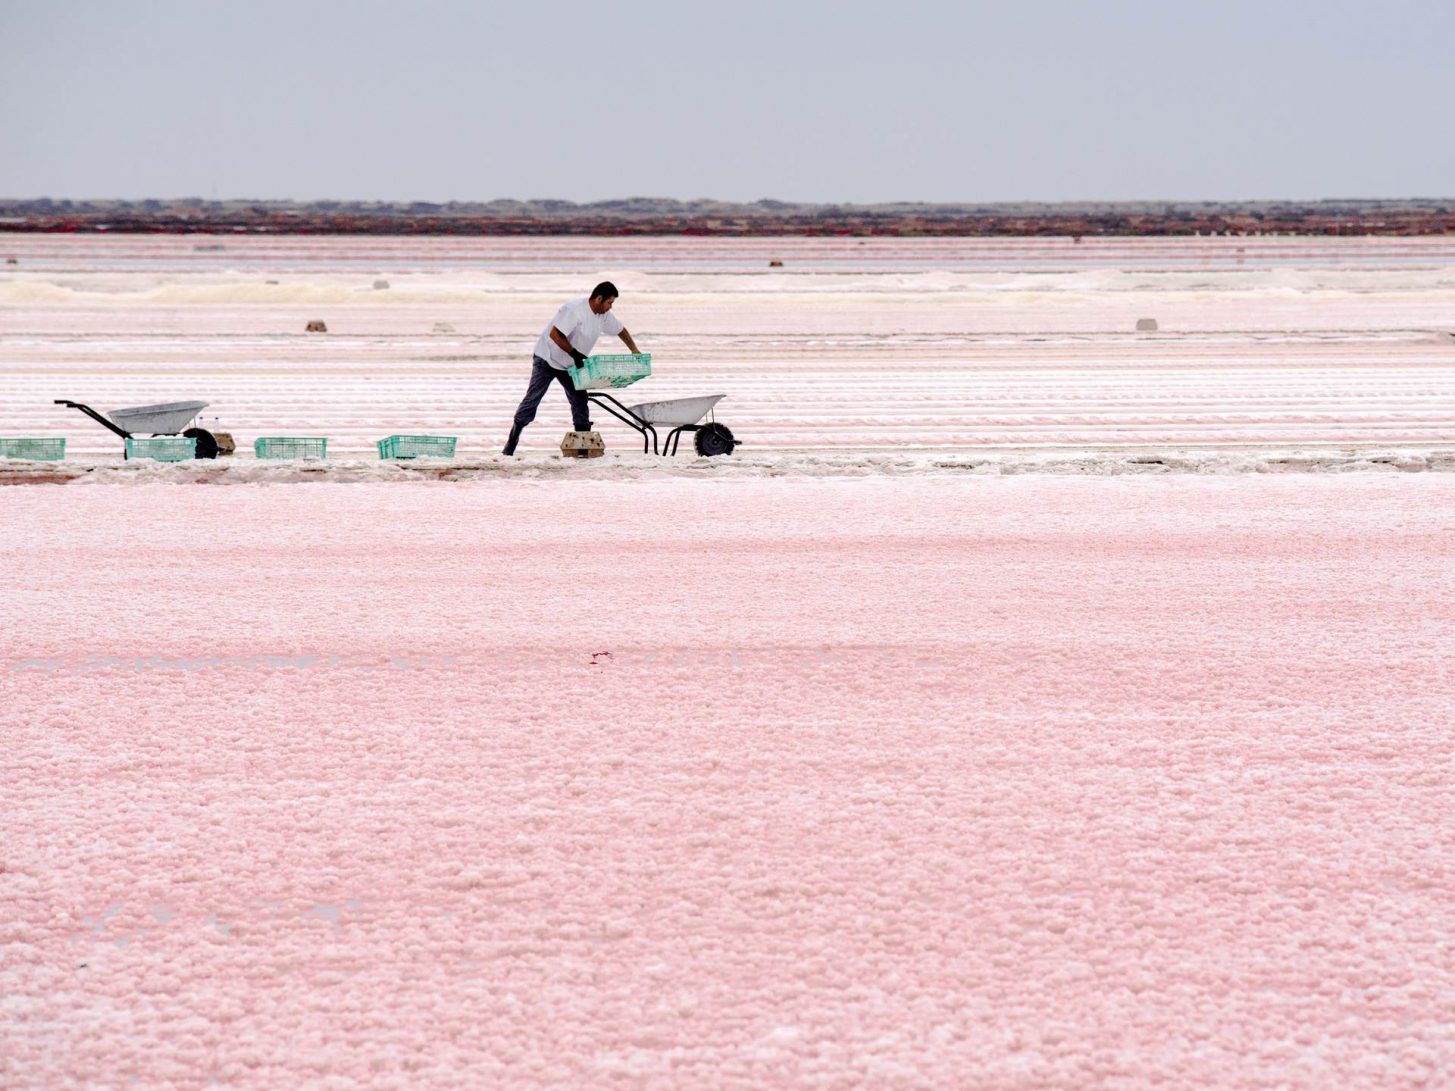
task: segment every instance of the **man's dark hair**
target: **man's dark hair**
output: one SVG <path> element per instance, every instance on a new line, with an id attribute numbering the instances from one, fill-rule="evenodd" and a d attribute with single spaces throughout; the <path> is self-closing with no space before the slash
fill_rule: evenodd
<path id="1" fill-rule="evenodd" d="M 613 299 L 618 297 L 619 293 L 615 285 L 611 282 L 607 281 L 603 281 L 596 286 L 590 294 L 590 298 L 602 298 Z"/>

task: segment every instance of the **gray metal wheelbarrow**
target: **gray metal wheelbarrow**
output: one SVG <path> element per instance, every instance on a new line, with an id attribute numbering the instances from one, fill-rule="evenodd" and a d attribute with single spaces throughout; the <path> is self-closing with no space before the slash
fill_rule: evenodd
<path id="1" fill-rule="evenodd" d="M 215 436 L 205 429 L 188 426 L 208 404 L 200 401 L 165 403 L 112 410 L 109 415 L 103 415 L 87 405 L 58 398 L 55 403 L 79 410 L 125 440 L 143 435 L 162 436 L 180 435 L 195 439 L 196 458 L 216 458 L 219 452 L 219 445 Z"/>
<path id="2" fill-rule="evenodd" d="M 600 390 L 588 390 L 585 396 L 634 429 L 643 437 L 644 453 L 671 455 L 676 454 L 682 432 L 694 432 L 694 444 L 697 454 L 708 457 L 730 454 L 739 443 L 726 426 L 713 420 L 701 424 L 703 416 L 712 417 L 716 404 L 726 395 L 720 394 L 645 403 L 627 407 L 610 394 Z M 659 426 L 671 429 L 660 442 L 657 430 Z"/>

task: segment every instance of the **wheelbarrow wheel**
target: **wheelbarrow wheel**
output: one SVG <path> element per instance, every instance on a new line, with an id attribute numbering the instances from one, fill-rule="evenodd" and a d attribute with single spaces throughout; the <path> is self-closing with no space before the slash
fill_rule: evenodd
<path id="1" fill-rule="evenodd" d="M 733 434 L 725 425 L 718 423 L 710 423 L 698 429 L 695 436 L 695 449 L 699 455 L 707 457 L 731 454 L 736 444 Z"/>
<path id="2" fill-rule="evenodd" d="M 209 431 L 199 428 L 190 428 L 181 433 L 185 437 L 195 439 L 196 443 L 195 455 L 196 459 L 214 459 L 218 457 L 219 447 L 217 440 Z"/>

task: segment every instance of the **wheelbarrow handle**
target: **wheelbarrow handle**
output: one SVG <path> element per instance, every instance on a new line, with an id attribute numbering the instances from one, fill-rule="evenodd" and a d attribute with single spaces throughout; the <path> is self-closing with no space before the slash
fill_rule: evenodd
<path id="1" fill-rule="evenodd" d="M 90 417 L 117 435 L 124 439 L 132 438 L 132 433 L 122 429 L 111 421 L 97 412 L 87 405 L 64 399 L 55 399 L 54 403 L 77 409 Z"/>

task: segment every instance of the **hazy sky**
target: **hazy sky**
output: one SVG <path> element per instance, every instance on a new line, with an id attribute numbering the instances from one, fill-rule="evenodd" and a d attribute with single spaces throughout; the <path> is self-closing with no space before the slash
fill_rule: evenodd
<path id="1" fill-rule="evenodd" d="M 1455 0 L 1085 0 L 758 2 L 409 2 L 0 0 L 0 196 L 333 198 L 427 200 L 557 197 L 581 200 L 633 195 L 822 201 L 1271 198 L 1447 196 L 1455 193 Z"/>

